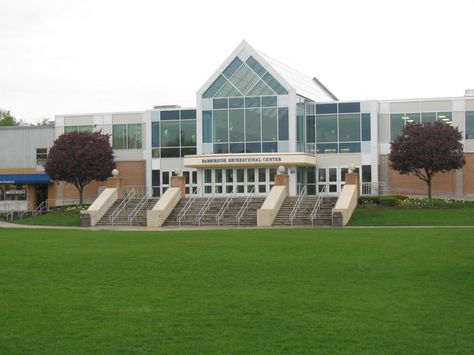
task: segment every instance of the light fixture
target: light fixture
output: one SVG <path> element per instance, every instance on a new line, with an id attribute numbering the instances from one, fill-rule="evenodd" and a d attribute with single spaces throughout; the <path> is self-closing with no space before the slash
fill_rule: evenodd
<path id="1" fill-rule="evenodd" d="M 450 121 L 450 119 L 448 118 L 442 118 L 442 120 L 446 122 L 446 121 Z M 440 115 L 440 117 L 441 117 L 441 116 Z"/>
<path id="2" fill-rule="evenodd" d="M 408 119 L 407 121 L 408 123 L 412 123 L 415 121 L 412 119 Z"/>
<path id="3" fill-rule="evenodd" d="M 407 116 L 403 116 L 402 119 L 404 120 L 408 120 L 411 119 Z"/>
<path id="4" fill-rule="evenodd" d="M 446 115 L 439 115 L 438 118 L 442 118 L 442 119 L 446 118 Z"/>

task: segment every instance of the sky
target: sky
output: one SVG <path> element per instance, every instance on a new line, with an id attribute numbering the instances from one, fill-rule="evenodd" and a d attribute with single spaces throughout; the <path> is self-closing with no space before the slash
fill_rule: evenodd
<path id="1" fill-rule="evenodd" d="M 196 92 L 243 39 L 258 50 L 310 76 L 315 76 L 341 100 L 424 98 L 463 96 L 465 89 L 474 89 L 474 42 L 472 25 L 474 10 L 474 0 L 426 1 L 420 0 L 338 1 L 264 0 L 217 1 L 69 0 L 0 0 L 0 108 L 8 110 L 17 118 L 32 123 L 55 115 L 146 110 L 156 105 L 175 104 L 185 107 L 195 107 Z"/>

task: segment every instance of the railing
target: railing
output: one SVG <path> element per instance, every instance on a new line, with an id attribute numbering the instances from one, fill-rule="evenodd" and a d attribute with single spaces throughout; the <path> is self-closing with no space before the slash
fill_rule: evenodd
<path id="1" fill-rule="evenodd" d="M 44 200 L 40 205 L 38 205 L 36 209 L 32 211 L 32 216 L 36 217 L 37 215 L 43 213 L 41 212 L 46 212 L 50 209 L 49 208 L 48 200 Z"/>
<path id="2" fill-rule="evenodd" d="M 184 206 L 178 214 L 177 217 L 177 221 L 181 227 L 181 221 L 185 218 L 185 217 L 188 211 L 195 202 L 198 195 L 198 189 L 196 189 L 190 196 Z"/>
<path id="3" fill-rule="evenodd" d="M 124 185 L 123 190 L 124 195 L 128 195 L 129 192 L 133 190 L 135 191 L 135 197 L 138 198 L 145 196 L 147 193 L 147 187 L 145 186 L 125 186 Z"/>
<path id="4" fill-rule="evenodd" d="M 322 190 L 320 192 L 317 200 L 313 209 L 311 213 L 310 218 L 312 225 L 313 228 L 314 226 L 314 221 L 323 201 L 324 197 L 326 194 L 326 185 L 324 185 Z"/>
<path id="5" fill-rule="evenodd" d="M 234 197 L 235 197 L 235 191 L 233 191 L 231 195 L 227 197 L 219 211 L 216 215 L 216 219 L 218 226 L 220 226 L 220 222 L 225 212 L 232 202 Z"/>
<path id="6" fill-rule="evenodd" d="M 4 213 L 5 219 L 7 222 L 10 218 L 10 221 L 13 221 L 13 219 L 15 211 L 13 210 L 8 210 L 10 211 L 5 211 Z"/>
<path id="7" fill-rule="evenodd" d="M 203 206 L 196 216 L 196 220 L 200 226 L 202 218 L 203 218 L 207 211 L 210 207 L 215 197 L 215 193 L 211 193 L 213 194 L 208 198 Z"/>
<path id="8" fill-rule="evenodd" d="M 240 222 L 251 201 L 255 195 L 255 186 L 253 186 L 249 194 L 246 198 L 241 208 L 237 214 L 236 216 L 236 220 L 239 228 L 240 226 Z"/>
<path id="9" fill-rule="evenodd" d="M 306 186 L 304 186 L 301 190 L 296 201 L 294 206 L 289 216 L 290 225 L 293 226 L 293 221 L 296 216 L 298 209 L 302 201 L 304 196 L 306 193 Z"/>
<path id="10" fill-rule="evenodd" d="M 384 195 L 388 193 L 388 188 L 387 183 L 383 182 L 364 182 L 366 183 L 361 183 L 361 195 Z"/>
<path id="11" fill-rule="evenodd" d="M 135 197 L 135 191 L 134 189 L 130 189 L 129 191 L 117 208 L 113 211 L 109 218 L 111 224 L 113 225 L 113 224 L 115 220 L 130 202 L 131 199 Z"/>
<path id="12" fill-rule="evenodd" d="M 151 193 L 149 192 L 147 193 L 146 193 L 138 203 L 136 206 L 129 215 L 128 217 L 128 221 L 130 224 L 131 225 L 133 221 L 139 213 L 147 203 L 149 198 L 151 198 Z"/>

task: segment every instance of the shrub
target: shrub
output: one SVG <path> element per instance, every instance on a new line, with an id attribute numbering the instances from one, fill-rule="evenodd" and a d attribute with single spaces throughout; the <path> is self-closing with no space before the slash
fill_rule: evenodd
<path id="1" fill-rule="evenodd" d="M 380 199 L 380 205 L 387 207 L 391 207 L 398 206 L 400 203 L 401 199 L 397 196 L 381 196 Z"/>

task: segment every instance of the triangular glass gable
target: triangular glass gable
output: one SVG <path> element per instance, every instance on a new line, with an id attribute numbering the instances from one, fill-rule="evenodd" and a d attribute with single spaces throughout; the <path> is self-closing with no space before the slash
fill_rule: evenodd
<path id="1" fill-rule="evenodd" d="M 222 73 L 209 87 L 203 94 L 203 98 L 222 97 L 257 96 L 263 95 L 288 94 L 287 90 L 259 63 L 251 55 L 245 63 L 238 57 L 235 57 L 230 64 L 226 67 Z"/>
<path id="2" fill-rule="evenodd" d="M 266 83 L 261 80 L 248 92 L 248 96 L 252 96 L 269 95 L 276 95 L 276 94 Z"/>
<path id="3" fill-rule="evenodd" d="M 226 82 L 228 83 L 213 97 L 229 97 L 242 96 L 242 95 L 230 82 Z"/>

